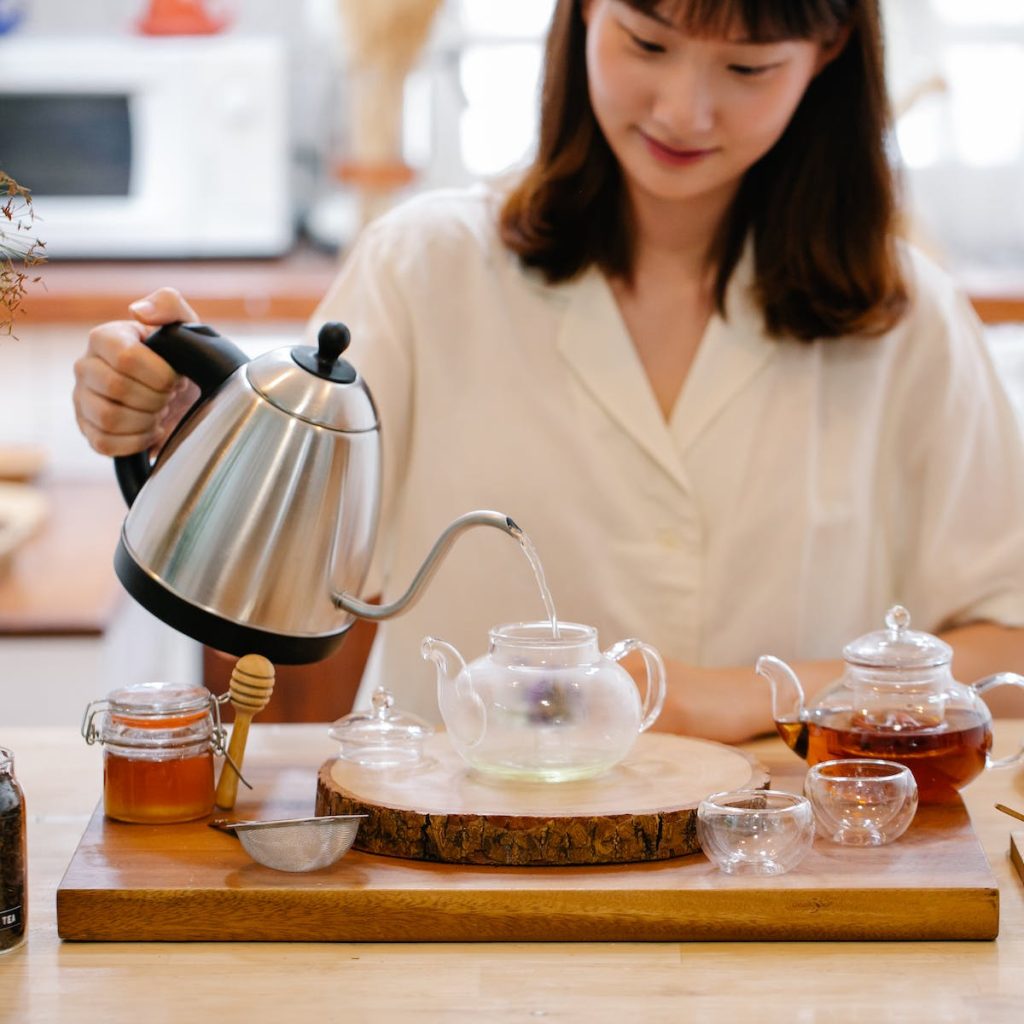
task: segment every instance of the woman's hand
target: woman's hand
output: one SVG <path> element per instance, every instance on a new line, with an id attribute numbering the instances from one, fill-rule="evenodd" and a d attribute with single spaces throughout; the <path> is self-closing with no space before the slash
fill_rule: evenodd
<path id="1" fill-rule="evenodd" d="M 75 383 L 73 398 L 78 426 L 90 445 L 101 454 L 112 456 L 132 454 L 160 446 L 198 395 L 198 389 L 142 343 L 154 329 L 166 323 L 198 320 L 196 314 L 176 289 L 162 288 L 128 307 L 135 319 L 109 322 L 90 330 L 86 352 L 74 365 Z"/>

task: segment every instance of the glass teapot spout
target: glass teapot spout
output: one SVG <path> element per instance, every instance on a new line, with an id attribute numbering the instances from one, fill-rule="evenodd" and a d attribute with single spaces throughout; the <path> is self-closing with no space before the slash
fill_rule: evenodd
<path id="1" fill-rule="evenodd" d="M 439 708 L 447 730 L 458 745 L 468 749 L 476 745 L 482 739 L 486 726 L 486 709 L 473 684 L 470 672 L 462 656 L 454 646 L 443 640 L 428 636 L 422 641 L 421 650 L 422 657 L 434 663 L 437 673 L 437 692 Z"/>
<path id="2" fill-rule="evenodd" d="M 798 678 L 790 666 L 780 659 L 770 655 L 759 656 L 756 666 L 757 674 L 767 679 L 772 689 L 772 712 L 773 718 L 780 733 L 792 749 L 796 750 L 800 732 L 783 727 L 796 725 L 806 719 L 804 692 Z"/>
<path id="3" fill-rule="evenodd" d="M 331 596 L 336 607 L 361 618 L 377 621 L 389 618 L 406 610 L 412 605 L 436 571 L 440 563 L 457 537 L 466 529 L 476 526 L 488 526 L 497 528 L 518 540 L 523 534 L 522 529 L 508 515 L 493 511 L 474 511 L 463 515 L 452 522 L 438 538 L 405 593 L 391 603 L 383 606 L 373 605 L 347 594 L 335 594 Z"/>

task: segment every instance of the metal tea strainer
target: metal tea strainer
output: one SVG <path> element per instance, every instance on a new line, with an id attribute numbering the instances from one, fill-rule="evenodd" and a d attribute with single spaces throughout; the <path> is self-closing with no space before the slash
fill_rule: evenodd
<path id="1" fill-rule="evenodd" d="M 335 864 L 351 847 L 364 815 L 340 815 L 264 821 L 232 821 L 224 819 L 215 819 L 210 822 L 211 827 L 235 834 L 248 854 L 257 862 L 273 869 L 291 872 L 304 872 L 317 870 Z"/>

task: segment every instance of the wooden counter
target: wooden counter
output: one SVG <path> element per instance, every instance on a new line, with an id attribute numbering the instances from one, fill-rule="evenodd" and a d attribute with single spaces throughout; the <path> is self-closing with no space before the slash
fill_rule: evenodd
<path id="1" fill-rule="evenodd" d="M 129 598 L 114 574 L 113 555 L 127 509 L 111 473 L 110 479 L 44 479 L 37 484 L 47 502 L 47 515 L 32 537 L 17 549 L 7 570 L 0 575 L 0 639 L 40 640 L 58 638 L 100 642 Z M 373 622 L 359 620 L 340 649 L 324 661 L 312 665 L 278 666 L 275 696 L 261 718 L 266 722 L 326 722 L 349 712 L 376 629 Z M 203 682 L 213 693 L 225 693 L 235 659 L 203 648 Z M 102 680 L 90 680 L 83 662 L 80 695 L 83 700 L 110 689 Z M 225 722 L 234 719 L 230 705 L 224 709 Z M 5 720 L 0 702 L 0 730 Z"/>
<path id="2" fill-rule="evenodd" d="M 38 485 L 48 503 L 47 517 L 33 535 L 15 554 L 10 569 L 0 577 L 0 636 L 99 636 L 109 627 L 124 593 L 113 571 L 113 554 L 125 512 L 124 502 L 112 477 L 109 481 L 69 480 L 44 481 Z"/>
<path id="3" fill-rule="evenodd" d="M 86 746 L 74 730 L 4 729 L 0 741 L 12 748 L 29 807 L 30 935 L 26 945 L 0 959 L 0 1020 L 32 1023 L 73 1021 L 82 1024 L 193 1019 L 223 1023 L 250 1021 L 421 1021 L 497 1022 L 556 1021 L 733 1022 L 833 1024 L 869 1020 L 884 1022 L 1017 1022 L 1024 1002 L 1024 888 L 1008 857 L 1010 832 L 1019 824 L 992 808 L 996 801 L 1024 809 L 1024 774 L 1017 770 L 988 773 L 966 790 L 966 801 L 1000 889 L 1001 932 L 995 942 L 775 943 L 495 943 L 491 944 L 169 943 L 61 943 L 56 934 L 55 891 L 100 794 L 100 751 Z M 335 751 L 322 726 L 257 726 L 251 735 L 246 761 L 299 760 L 309 765 L 311 784 L 317 766 Z M 996 729 L 997 754 L 1012 752 L 1024 730 L 1023 721 L 1000 721 Z M 772 738 L 745 747 L 771 767 L 794 757 Z"/>

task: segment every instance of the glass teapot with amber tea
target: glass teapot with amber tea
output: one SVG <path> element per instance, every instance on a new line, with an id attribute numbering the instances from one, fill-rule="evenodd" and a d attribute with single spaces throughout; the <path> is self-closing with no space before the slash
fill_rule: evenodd
<path id="1" fill-rule="evenodd" d="M 839 758 L 881 758 L 905 764 L 915 775 L 922 801 L 942 801 L 971 781 L 987 767 L 1009 766 L 1024 758 L 1024 751 L 997 762 L 988 757 L 992 742 L 991 715 L 980 694 L 999 685 L 1024 686 L 1024 676 L 1001 672 L 968 685 L 955 681 L 951 673 L 952 647 L 933 635 L 910 629 L 910 613 L 900 605 L 887 612 L 884 630 L 871 632 L 849 643 L 843 650 L 846 672 L 808 708 L 797 676 L 786 663 L 770 655 L 759 658 L 755 670 L 771 684 L 776 728 L 789 747 L 812 764 Z"/>
<path id="2" fill-rule="evenodd" d="M 610 769 L 628 755 L 639 734 L 651 727 L 661 711 L 665 697 L 665 674 L 662 659 L 654 648 L 636 639 L 623 640 L 602 653 L 598 645 L 597 630 L 590 626 L 553 620 L 497 626 L 490 631 L 489 653 L 467 664 L 457 650 L 447 642 L 429 636 L 422 642 L 422 655 L 436 665 L 439 708 L 453 747 L 470 766 L 485 774 L 521 781 L 560 782 L 591 778 Z M 643 656 L 647 675 L 644 697 L 620 661 L 633 650 Z"/>

